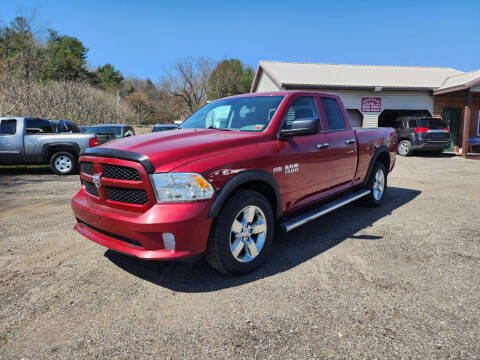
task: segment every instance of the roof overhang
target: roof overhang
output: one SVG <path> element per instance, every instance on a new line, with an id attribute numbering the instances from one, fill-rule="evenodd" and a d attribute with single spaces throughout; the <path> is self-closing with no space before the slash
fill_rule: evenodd
<path id="1" fill-rule="evenodd" d="M 375 88 L 380 87 L 383 89 L 376 92 L 391 91 L 423 91 L 430 92 L 434 89 L 423 87 L 387 87 L 379 85 L 363 86 L 342 86 L 338 85 L 306 84 L 294 84 L 282 83 L 281 85 L 283 89 L 289 90 L 306 89 L 319 90 L 323 89 L 334 90 L 373 91 L 375 91 Z"/>
<path id="2" fill-rule="evenodd" d="M 479 78 L 466 84 L 456 86 L 448 88 L 442 89 L 441 88 L 433 91 L 433 95 L 439 95 L 454 92 L 466 90 L 470 88 L 480 84 L 480 78 Z"/>

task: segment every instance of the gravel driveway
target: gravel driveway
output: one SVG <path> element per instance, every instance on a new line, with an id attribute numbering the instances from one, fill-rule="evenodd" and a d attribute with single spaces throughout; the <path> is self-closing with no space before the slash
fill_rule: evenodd
<path id="1" fill-rule="evenodd" d="M 268 262 L 256 272 L 243 277 L 228 277 L 215 272 L 203 263 L 146 262 L 110 251 L 84 238 L 72 230 L 74 220 L 68 202 L 79 187 L 78 176 L 62 177 L 51 175 L 48 169 L 0 169 L 0 359 L 111 358 L 235 359 L 394 358 L 436 359 L 441 358 L 479 358 L 480 349 L 480 161 L 426 156 L 399 159 L 389 179 L 389 192 L 384 207 L 368 210 L 355 204 L 339 210 L 288 234 L 277 234 Z"/>

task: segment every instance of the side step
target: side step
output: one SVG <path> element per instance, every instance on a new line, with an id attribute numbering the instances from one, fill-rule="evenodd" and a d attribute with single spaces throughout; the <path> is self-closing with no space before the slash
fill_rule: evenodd
<path id="1" fill-rule="evenodd" d="M 360 192 L 350 193 L 344 196 L 329 203 L 322 205 L 319 207 L 287 220 L 286 220 L 280 224 L 284 231 L 288 232 L 298 227 L 318 218 L 335 210 L 341 207 L 359 199 L 369 194 L 371 190 L 365 190 Z"/>

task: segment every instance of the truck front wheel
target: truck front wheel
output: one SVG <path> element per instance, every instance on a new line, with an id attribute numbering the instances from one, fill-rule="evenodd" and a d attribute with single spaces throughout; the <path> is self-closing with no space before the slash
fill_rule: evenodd
<path id="1" fill-rule="evenodd" d="M 380 205 L 383 201 L 387 188 L 387 176 L 388 172 L 383 164 L 377 161 L 374 166 L 366 187 L 366 189 L 370 190 L 369 194 L 363 198 L 366 206 L 372 207 L 376 207 Z"/>
<path id="2" fill-rule="evenodd" d="M 50 158 L 50 166 L 53 172 L 59 175 L 67 175 L 71 174 L 75 172 L 77 167 L 75 155 L 69 152 L 55 152 Z"/>
<path id="3" fill-rule="evenodd" d="M 251 271 L 265 261 L 273 238 L 274 222 L 272 207 L 265 197 L 256 191 L 248 190 L 239 190 L 227 202 L 214 222 L 207 247 L 206 254 L 206 259 L 213 268 L 226 274 L 237 275 L 243 274 Z"/>

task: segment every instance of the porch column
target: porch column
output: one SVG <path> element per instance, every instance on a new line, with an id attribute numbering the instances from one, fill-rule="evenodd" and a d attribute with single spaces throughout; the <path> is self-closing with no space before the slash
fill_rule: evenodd
<path id="1" fill-rule="evenodd" d="M 462 157 L 466 157 L 468 150 L 468 141 L 470 129 L 471 107 L 472 95 L 470 89 L 467 89 L 466 97 L 465 99 L 464 116 L 463 120 L 462 153 Z"/>

